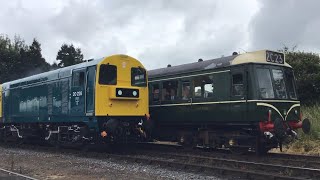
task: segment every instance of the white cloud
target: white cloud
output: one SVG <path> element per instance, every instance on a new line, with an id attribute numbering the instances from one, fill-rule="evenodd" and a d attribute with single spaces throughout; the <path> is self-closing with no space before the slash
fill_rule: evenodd
<path id="1" fill-rule="evenodd" d="M 130 1 L 118 0 L 110 1 L 95 1 L 75 0 L 65 1 L 61 0 L 49 1 L 1 1 L 0 11 L 5 12 L 0 14 L 0 32 L 12 36 L 19 33 L 29 44 L 35 36 L 42 44 L 43 54 L 47 61 L 53 62 L 62 43 L 73 43 L 81 48 L 86 58 L 96 58 L 117 53 L 128 54 L 139 59 L 150 69 L 160 67 L 164 67 L 169 63 L 175 65 L 195 61 L 199 58 L 208 59 L 230 54 L 234 51 L 240 51 L 250 46 L 248 26 L 251 19 L 258 9 L 257 3 L 251 0 L 239 1 L 226 1 L 220 0 L 216 1 L 206 0 L 201 1 L 195 0 L 189 1 L 179 0 L 173 1 L 169 0 L 155 1 L 146 0 Z"/>

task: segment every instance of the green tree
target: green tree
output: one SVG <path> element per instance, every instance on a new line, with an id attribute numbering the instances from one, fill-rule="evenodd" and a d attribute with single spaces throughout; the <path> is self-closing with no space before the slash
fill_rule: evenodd
<path id="1" fill-rule="evenodd" d="M 29 47 L 27 52 L 26 53 L 26 59 L 25 59 L 28 63 L 27 71 L 25 73 L 26 76 L 28 76 L 44 72 L 50 70 L 50 64 L 46 62 L 42 55 L 41 50 L 42 52 L 41 45 L 35 38 L 32 43 Z"/>
<path id="2" fill-rule="evenodd" d="M 11 39 L 6 35 L 1 35 L 0 38 L 0 83 L 6 82 L 12 80 L 22 77 L 25 70 L 25 67 L 23 63 L 22 64 L 21 53 L 22 53 L 26 52 L 28 47 L 25 43 L 19 36 L 15 36 L 13 41 L 9 40 Z"/>
<path id="3" fill-rule="evenodd" d="M 293 67 L 296 79 L 297 85 L 297 89 L 301 102 L 304 103 L 310 104 L 311 103 L 319 102 L 320 98 L 320 59 L 319 54 L 318 54 L 311 52 L 307 52 L 295 51 L 295 47 L 291 50 L 288 50 L 290 49 L 286 47 L 282 50 L 286 55 L 286 61 Z"/>
<path id="4" fill-rule="evenodd" d="M 56 60 L 60 61 L 58 64 L 59 67 L 65 67 L 80 63 L 84 62 L 83 61 L 83 55 L 80 48 L 74 48 L 73 44 L 69 45 L 65 44 L 63 44 L 58 52 L 56 59 Z"/>
<path id="5" fill-rule="evenodd" d="M 19 36 L 15 36 L 12 41 L 7 35 L 0 35 L 0 83 L 14 80 L 20 78 L 43 72 L 49 70 L 50 66 L 45 60 L 42 56 L 41 51 L 41 45 L 35 38 L 30 46 L 26 45 L 25 41 Z"/>

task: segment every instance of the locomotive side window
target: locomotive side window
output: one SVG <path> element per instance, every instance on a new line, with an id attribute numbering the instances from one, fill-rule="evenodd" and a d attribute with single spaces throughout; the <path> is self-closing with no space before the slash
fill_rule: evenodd
<path id="1" fill-rule="evenodd" d="M 162 95 L 162 100 L 176 100 L 177 98 L 178 81 L 176 80 L 172 81 L 169 81 L 163 82 Z"/>
<path id="2" fill-rule="evenodd" d="M 182 84 L 182 100 L 189 100 L 191 96 L 190 89 L 191 89 L 190 82 L 191 81 L 183 81 Z"/>
<path id="3" fill-rule="evenodd" d="M 199 76 L 201 77 L 196 77 L 194 81 L 194 94 L 196 98 L 205 98 L 212 97 L 213 95 L 213 85 L 212 81 L 209 76 Z"/>
<path id="4" fill-rule="evenodd" d="M 234 96 L 243 96 L 244 94 L 243 76 L 242 74 L 236 74 L 232 75 L 232 92 Z"/>
<path id="5" fill-rule="evenodd" d="M 274 98 L 274 92 L 271 77 L 269 69 L 263 68 L 258 68 L 257 70 L 257 74 L 259 89 L 260 94 L 261 98 L 265 99 L 269 99 Z"/>
<path id="6" fill-rule="evenodd" d="M 99 80 L 99 84 L 108 85 L 116 85 L 117 83 L 117 67 L 113 65 L 106 64 L 102 64 L 100 67 Z"/>
<path id="7" fill-rule="evenodd" d="M 84 85 L 84 81 L 85 75 L 83 71 L 79 72 L 73 72 L 73 83 L 72 83 L 74 87 L 82 86 Z"/>
<path id="8" fill-rule="evenodd" d="M 160 91 L 159 84 L 155 84 L 151 87 L 153 87 L 152 91 L 152 95 L 153 101 L 159 101 L 160 97 Z"/>

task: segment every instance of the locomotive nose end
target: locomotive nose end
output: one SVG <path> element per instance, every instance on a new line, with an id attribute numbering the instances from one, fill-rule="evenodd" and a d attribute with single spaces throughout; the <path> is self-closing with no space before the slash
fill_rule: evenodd
<path id="1" fill-rule="evenodd" d="M 303 120 L 302 125 L 302 129 L 305 134 L 309 134 L 311 129 L 311 123 L 309 119 L 307 118 Z"/>

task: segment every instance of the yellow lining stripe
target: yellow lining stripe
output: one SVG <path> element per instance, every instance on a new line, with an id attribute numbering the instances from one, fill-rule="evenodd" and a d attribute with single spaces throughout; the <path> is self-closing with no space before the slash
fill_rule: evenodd
<path id="1" fill-rule="evenodd" d="M 168 104 L 152 105 L 149 106 L 152 107 L 158 107 L 175 106 L 192 105 L 197 105 L 214 104 L 222 104 L 233 103 L 237 103 L 254 102 L 265 102 L 265 100 L 236 100 L 234 101 L 223 101 L 207 102 L 191 103 L 192 102 L 184 103 Z M 286 102 L 290 103 L 292 102 L 299 103 L 299 101 L 294 101 L 278 100 L 268 100 L 268 102 Z M 268 103 L 263 103 L 266 104 Z"/>
<path id="2" fill-rule="evenodd" d="M 296 107 L 300 107 L 300 104 L 295 104 L 291 106 L 287 113 L 285 117 L 285 121 L 286 120 L 289 113 L 292 109 Z"/>
<path id="3" fill-rule="evenodd" d="M 278 109 L 274 106 L 270 104 L 266 103 L 257 103 L 257 106 L 264 106 L 269 107 L 273 109 L 277 112 L 278 112 L 278 113 L 282 118 L 284 121 L 284 118 Z"/>

